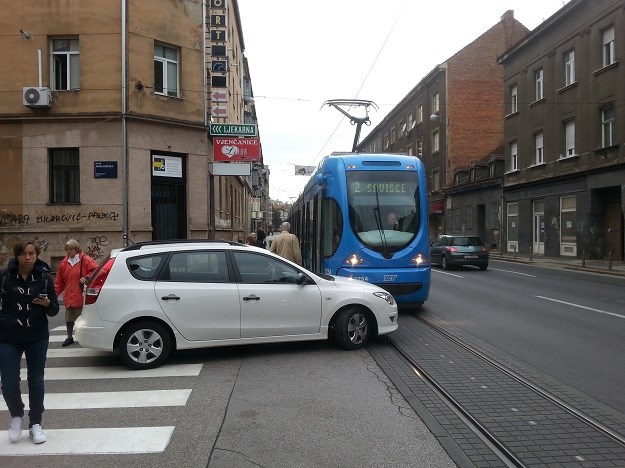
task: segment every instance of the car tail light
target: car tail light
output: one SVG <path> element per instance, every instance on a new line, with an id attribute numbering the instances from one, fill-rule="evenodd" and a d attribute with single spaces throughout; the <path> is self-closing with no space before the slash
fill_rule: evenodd
<path id="1" fill-rule="evenodd" d="M 103 286 L 105 281 L 109 274 L 112 266 L 116 258 L 109 258 L 104 265 L 101 266 L 90 279 L 87 286 L 85 293 L 85 304 L 91 304 L 95 303 Z"/>
<path id="2" fill-rule="evenodd" d="M 445 249 L 449 252 L 458 252 L 458 251 L 455 247 L 451 246 L 449 247 L 448 247 Z"/>

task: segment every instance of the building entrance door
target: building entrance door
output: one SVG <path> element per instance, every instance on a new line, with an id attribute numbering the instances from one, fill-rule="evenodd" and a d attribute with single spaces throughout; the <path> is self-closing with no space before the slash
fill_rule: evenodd
<path id="1" fill-rule="evenodd" d="M 545 231 L 544 202 L 543 200 L 533 202 L 533 253 L 540 255 L 544 255 Z"/>
<path id="2" fill-rule="evenodd" d="M 620 200 L 609 200 L 606 204 L 604 235 L 606 242 L 606 249 L 604 253 L 606 259 L 610 251 L 612 260 L 618 261 L 623 260 L 623 246 L 622 242 L 623 238 L 623 217 L 621 211 L 621 205 Z"/>

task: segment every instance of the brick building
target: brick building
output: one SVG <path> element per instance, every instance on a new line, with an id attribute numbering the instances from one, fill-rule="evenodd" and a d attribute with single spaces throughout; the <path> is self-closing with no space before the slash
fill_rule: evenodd
<path id="1" fill-rule="evenodd" d="M 500 21 L 469 44 L 435 68 L 419 82 L 362 141 L 358 146 L 358 152 L 397 152 L 417 155 L 422 159 L 428 172 L 428 184 L 430 219 L 430 238 L 442 232 L 492 232 L 486 210 L 492 210 L 492 203 L 500 204 L 500 192 L 492 193 L 487 200 L 480 200 L 469 197 L 458 198 L 446 192 L 454 183 L 454 172 L 484 158 L 501 145 L 503 140 L 503 68 L 497 61 L 497 57 L 528 33 L 528 29 L 515 19 L 512 11 L 506 11 Z M 481 222 L 480 226 L 474 223 L 467 224 L 466 219 L 469 209 L 484 215 L 471 217 Z M 466 221 L 457 226 L 454 221 L 459 215 Z"/>

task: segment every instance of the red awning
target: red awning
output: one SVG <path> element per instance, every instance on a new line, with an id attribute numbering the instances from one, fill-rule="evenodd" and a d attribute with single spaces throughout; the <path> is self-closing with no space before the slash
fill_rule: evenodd
<path id="1" fill-rule="evenodd" d="M 434 201 L 430 202 L 430 214 L 442 214 L 443 212 L 444 206 L 444 202 L 442 201 Z"/>

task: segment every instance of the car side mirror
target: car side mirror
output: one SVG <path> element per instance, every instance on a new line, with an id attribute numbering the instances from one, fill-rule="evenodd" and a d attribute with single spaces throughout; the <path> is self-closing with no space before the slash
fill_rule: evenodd
<path id="1" fill-rule="evenodd" d="M 310 284 L 310 280 L 309 280 L 308 276 L 301 272 L 299 274 L 298 272 L 296 283 L 299 285 L 303 285 Z"/>

